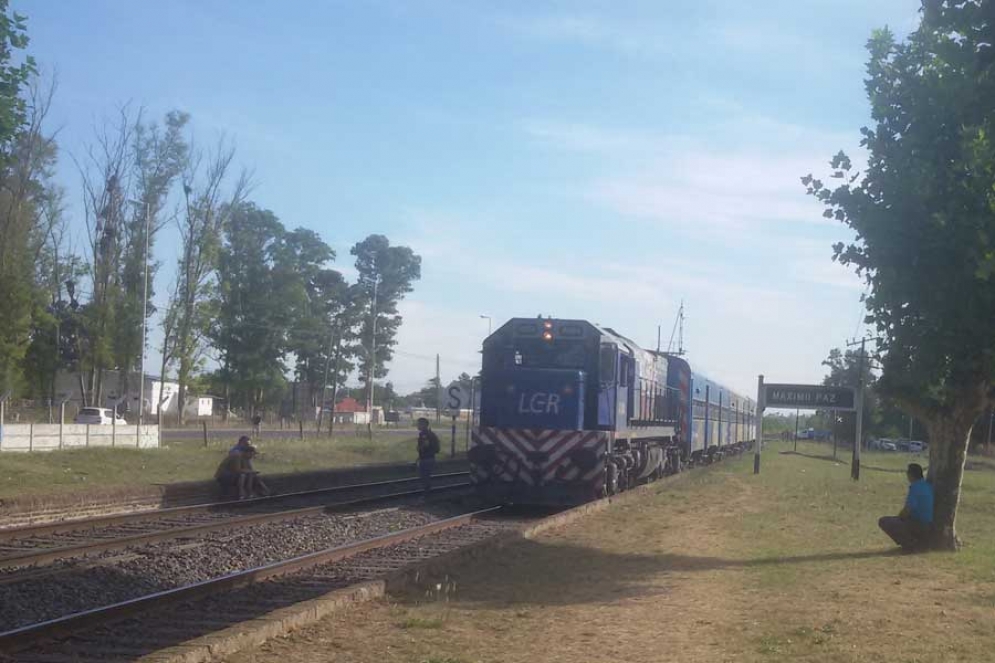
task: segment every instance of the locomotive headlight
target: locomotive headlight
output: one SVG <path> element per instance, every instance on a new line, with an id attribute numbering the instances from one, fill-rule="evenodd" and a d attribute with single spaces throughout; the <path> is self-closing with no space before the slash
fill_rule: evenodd
<path id="1" fill-rule="evenodd" d="M 544 340 L 549 341 L 553 340 L 553 336 L 552 332 L 547 330 L 543 332 L 542 337 Z"/>

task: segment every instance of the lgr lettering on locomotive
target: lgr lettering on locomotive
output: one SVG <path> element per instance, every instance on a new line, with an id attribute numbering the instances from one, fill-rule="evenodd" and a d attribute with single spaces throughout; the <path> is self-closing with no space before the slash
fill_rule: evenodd
<path id="1" fill-rule="evenodd" d="M 539 392 L 531 395 L 526 404 L 526 394 L 522 393 L 519 400 L 518 412 L 522 414 L 559 414 L 560 395 L 556 393 L 545 393 Z"/>

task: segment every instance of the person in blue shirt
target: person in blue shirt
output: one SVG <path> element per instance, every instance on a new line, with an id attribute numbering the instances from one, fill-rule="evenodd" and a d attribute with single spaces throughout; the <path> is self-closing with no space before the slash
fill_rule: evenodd
<path id="1" fill-rule="evenodd" d="M 898 516 L 886 516 L 879 519 L 879 527 L 898 545 L 908 552 L 923 548 L 927 542 L 929 531 L 933 520 L 934 496 L 932 485 L 924 479 L 924 472 L 922 466 L 916 463 L 910 463 L 907 469 L 907 478 L 910 484 L 905 504 Z"/>

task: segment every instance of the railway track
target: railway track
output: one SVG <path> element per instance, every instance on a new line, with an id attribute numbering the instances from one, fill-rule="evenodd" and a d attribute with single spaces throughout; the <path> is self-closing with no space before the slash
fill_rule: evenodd
<path id="1" fill-rule="evenodd" d="M 0 583 L 6 582 L 11 569 L 49 564 L 56 561 L 81 557 L 174 539 L 187 539 L 205 533 L 290 519 L 389 498 L 406 496 L 415 493 L 409 489 L 419 484 L 417 477 L 349 485 L 235 502 L 224 502 L 83 519 L 0 530 Z M 447 490 L 469 486 L 467 471 L 436 475 L 434 483 L 436 489 Z"/>
<path id="2" fill-rule="evenodd" d="M 133 661 L 227 627 L 263 616 L 273 611 L 369 580 L 382 578 L 417 561 L 435 557 L 514 528 L 535 516 L 503 517 L 498 507 L 467 512 L 452 517 L 220 576 L 207 580 L 72 614 L 0 633 L 0 656 L 27 663 L 58 663 L 98 661 Z"/>

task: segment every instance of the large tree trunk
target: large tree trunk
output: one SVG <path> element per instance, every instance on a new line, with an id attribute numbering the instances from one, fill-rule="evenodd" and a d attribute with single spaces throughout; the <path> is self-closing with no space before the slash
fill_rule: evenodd
<path id="1" fill-rule="evenodd" d="M 928 476 L 933 485 L 935 498 L 933 529 L 931 545 L 935 548 L 945 550 L 957 550 L 961 544 L 956 533 L 956 516 L 958 508 L 970 429 L 970 424 L 965 425 L 962 417 L 944 416 L 927 423 L 930 434 L 930 455 Z"/>

